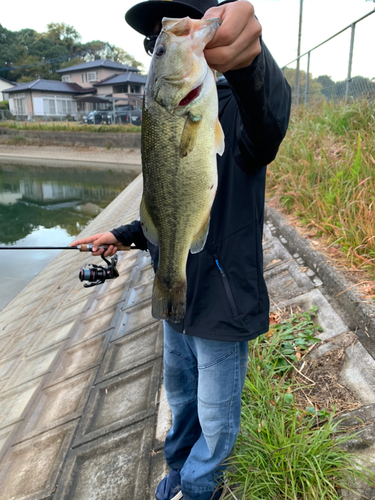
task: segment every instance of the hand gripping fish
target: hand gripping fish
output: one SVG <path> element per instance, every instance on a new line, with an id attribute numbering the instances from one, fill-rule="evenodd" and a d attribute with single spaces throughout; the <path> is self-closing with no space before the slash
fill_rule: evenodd
<path id="1" fill-rule="evenodd" d="M 173 322 L 180 322 L 185 314 L 187 285 L 186 280 L 186 265 L 189 252 L 196 253 L 203 249 L 209 229 L 210 213 L 217 187 L 217 176 L 216 153 L 221 155 L 224 150 L 224 135 L 218 119 L 218 100 L 214 74 L 207 64 L 203 54 L 204 47 L 213 37 L 221 23 L 221 19 L 193 20 L 187 17 L 182 19 L 163 18 L 162 30 L 156 42 L 145 90 L 142 121 L 142 152 L 143 194 L 140 210 L 140 219 L 145 237 L 153 244 L 159 246 L 159 265 L 153 282 L 152 315 L 158 319 L 169 319 Z"/>

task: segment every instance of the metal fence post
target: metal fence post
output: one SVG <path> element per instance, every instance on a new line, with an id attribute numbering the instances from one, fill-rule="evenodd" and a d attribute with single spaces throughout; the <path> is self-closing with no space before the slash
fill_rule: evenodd
<path id="1" fill-rule="evenodd" d="M 309 84 L 309 79 L 310 63 L 310 59 L 311 51 L 309 51 L 308 54 L 307 69 L 306 76 L 305 91 L 305 95 L 304 100 L 305 106 L 308 102 Z"/>
<path id="2" fill-rule="evenodd" d="M 352 22 L 351 27 L 351 31 L 350 50 L 349 55 L 348 74 L 346 82 L 345 100 L 347 100 L 349 95 L 349 88 L 351 80 L 351 75 L 353 56 L 354 44 L 355 30 L 356 24 Z"/>
<path id="3" fill-rule="evenodd" d="M 347 77 L 343 81 L 328 83 L 322 86 L 321 92 L 316 92 L 319 98 L 343 99 L 345 94 L 346 101 L 350 95 L 357 97 L 361 95 L 375 95 L 375 77 L 363 78 L 364 82 L 360 84 L 364 89 L 353 88 L 352 81 L 352 65 L 354 58 L 354 51 L 355 31 L 356 25 L 365 19 L 375 14 L 375 7 L 374 9 L 344 28 L 303 54 L 298 54 L 296 58 L 286 64 L 281 68 L 285 77 L 285 69 L 297 61 L 295 76 L 295 84 L 293 90 L 293 102 L 299 103 L 299 85 L 295 85 L 299 82 L 299 62 L 302 57 L 308 54 L 308 66 L 306 78 L 305 93 L 304 100 L 306 105 L 309 99 L 310 73 L 309 67 L 310 65 L 310 54 L 315 50 L 321 47 L 351 28 L 351 35 L 348 70 Z"/>

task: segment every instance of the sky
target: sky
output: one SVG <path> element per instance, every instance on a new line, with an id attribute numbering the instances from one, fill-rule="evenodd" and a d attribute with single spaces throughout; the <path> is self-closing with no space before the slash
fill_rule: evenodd
<path id="1" fill-rule="evenodd" d="M 143 64 L 147 71 L 150 59 L 143 50 L 143 37 L 129 27 L 124 20 L 124 14 L 132 5 L 137 4 L 137 0 L 111 0 L 107 3 L 95 1 L 90 3 L 73 0 L 64 0 L 64 2 L 51 2 L 51 0 L 17 0 L 17 13 L 12 9 L 1 9 L 0 22 L 5 28 L 14 31 L 26 28 L 31 28 L 39 32 L 46 31 L 46 27 L 49 22 L 63 22 L 73 26 L 82 35 L 82 43 L 98 39 L 121 47 Z M 375 5 L 372 1 L 360 0 L 304 0 L 301 46 L 301 53 L 306 52 L 374 9 Z M 264 40 L 277 62 L 282 67 L 297 57 L 297 53 L 300 0 L 252 0 L 256 14 L 262 26 Z M 350 30 L 347 31 L 311 54 L 310 72 L 313 76 L 326 75 L 337 81 L 347 78 L 350 41 Z M 373 55 L 375 44 L 375 13 L 356 25 L 352 76 L 360 75 L 370 78 L 375 78 L 375 59 Z M 307 70 L 307 56 L 301 59 L 301 70 Z M 294 62 L 290 67 L 296 67 Z"/>

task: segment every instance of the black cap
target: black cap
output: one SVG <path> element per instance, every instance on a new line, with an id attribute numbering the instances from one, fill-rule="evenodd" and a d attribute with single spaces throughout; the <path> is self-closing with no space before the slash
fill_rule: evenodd
<path id="1" fill-rule="evenodd" d="M 155 24 L 157 28 L 157 22 L 162 20 L 163 17 L 179 18 L 188 16 L 194 19 L 200 19 L 209 8 L 218 6 L 218 0 L 186 0 L 182 1 L 168 0 L 149 0 L 137 4 L 128 10 L 125 15 L 125 20 L 133 29 L 146 36 L 155 35 Z"/>

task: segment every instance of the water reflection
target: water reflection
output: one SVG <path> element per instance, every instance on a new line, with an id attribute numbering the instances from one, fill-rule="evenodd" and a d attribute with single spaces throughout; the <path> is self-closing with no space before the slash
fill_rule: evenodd
<path id="1" fill-rule="evenodd" d="M 87 225 L 89 221 L 108 205 L 135 177 L 135 173 L 120 171 L 86 171 L 71 169 L 34 169 L 10 166 L 0 166 L 0 243 L 7 244 L 14 244 L 25 237 L 39 227 L 50 228 L 58 226 L 66 230 L 71 237 L 75 236 Z"/>
<path id="2" fill-rule="evenodd" d="M 49 168 L 35 168 L 0 165 L 0 246 L 67 246 L 97 214 L 101 212 L 136 176 L 133 172 L 115 171 L 93 171 L 73 169 Z M 0 285 L 0 310 L 18 293 L 57 255 L 59 251 L 0 250 L 0 271 L 2 278 Z"/>

